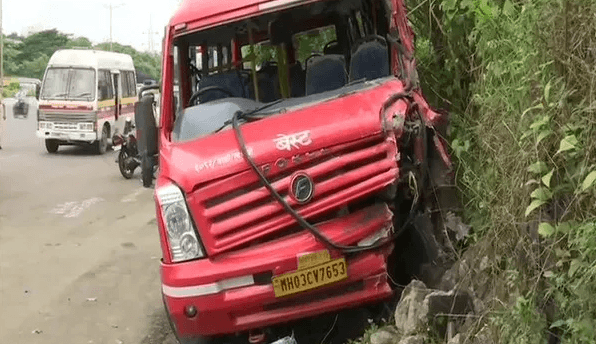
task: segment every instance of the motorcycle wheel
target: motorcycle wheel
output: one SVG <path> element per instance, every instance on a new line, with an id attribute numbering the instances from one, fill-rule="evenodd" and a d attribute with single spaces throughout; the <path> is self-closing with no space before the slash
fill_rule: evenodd
<path id="1" fill-rule="evenodd" d="M 119 153 L 118 160 L 119 169 L 123 177 L 127 179 L 131 179 L 132 178 L 134 173 L 134 169 L 131 169 L 126 163 L 126 159 L 130 157 L 126 149 L 121 149 Z"/>

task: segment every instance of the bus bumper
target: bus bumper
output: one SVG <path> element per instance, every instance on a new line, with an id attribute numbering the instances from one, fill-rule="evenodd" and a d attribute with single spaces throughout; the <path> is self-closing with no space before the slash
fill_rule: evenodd
<path id="1" fill-rule="evenodd" d="M 37 129 L 36 134 L 38 138 L 47 139 L 56 139 L 61 141 L 70 142 L 85 142 L 92 143 L 97 140 L 97 134 L 94 132 L 67 131 L 59 131 L 48 129 L 38 130 Z"/>

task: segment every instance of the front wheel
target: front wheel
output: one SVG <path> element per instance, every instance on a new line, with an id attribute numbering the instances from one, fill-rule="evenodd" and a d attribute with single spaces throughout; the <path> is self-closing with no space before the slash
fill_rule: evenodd
<path id="1" fill-rule="evenodd" d="M 57 140 L 53 139 L 46 139 L 45 141 L 45 145 L 48 152 L 49 153 L 53 154 L 57 152 L 59 147 L 59 144 Z"/>
<path id="2" fill-rule="evenodd" d="M 118 160 L 119 169 L 123 177 L 127 179 L 131 179 L 134 173 L 134 169 L 130 168 L 130 164 L 127 164 L 126 160 L 130 158 L 130 157 L 127 150 L 126 149 L 122 149 L 119 153 Z"/>
<path id="3" fill-rule="evenodd" d="M 95 149 L 97 153 L 101 155 L 105 153 L 107 151 L 108 143 L 108 135 L 109 135 L 108 131 L 108 127 L 104 124 L 102 131 L 101 136 L 95 143 Z"/>

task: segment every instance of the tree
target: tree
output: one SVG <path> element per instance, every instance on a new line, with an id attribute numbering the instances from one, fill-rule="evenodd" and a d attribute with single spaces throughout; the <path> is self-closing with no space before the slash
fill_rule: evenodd
<path id="1" fill-rule="evenodd" d="M 57 50 L 66 46 L 70 39 L 67 34 L 61 33 L 55 29 L 40 32 L 29 36 L 24 39 L 18 57 L 19 61 L 32 61 L 37 59 L 42 56 L 50 56 Z"/>
<path id="2" fill-rule="evenodd" d="M 94 47 L 90 40 L 85 37 L 77 37 L 77 38 L 70 40 L 66 45 L 66 47 L 71 48 L 80 48 L 78 47 L 86 48 L 90 48 Z"/>
<path id="3" fill-rule="evenodd" d="M 4 45 L 4 49 L 3 53 L 4 55 L 4 71 L 6 75 L 18 75 L 20 71 L 21 66 L 18 62 L 17 58 L 20 52 L 19 47 L 22 43 L 13 43 L 7 41 Z"/>
<path id="4" fill-rule="evenodd" d="M 139 52 L 130 46 L 121 45 L 117 43 L 112 43 L 112 51 L 131 55 L 136 69 L 150 76 L 156 80 L 160 80 L 161 70 L 161 57 L 158 55 L 154 55 L 147 53 Z M 107 51 L 110 51 L 110 43 L 100 43 L 95 46 L 96 49 Z"/>
<path id="5" fill-rule="evenodd" d="M 109 51 L 109 43 L 103 43 L 93 46 L 92 42 L 86 37 L 82 37 L 70 38 L 71 35 L 62 33 L 54 29 L 36 33 L 25 38 L 19 37 L 16 33 L 9 35 L 14 39 L 19 39 L 23 41 L 18 43 L 5 41 L 4 50 L 4 68 L 6 75 L 25 77 L 42 78 L 49 59 L 58 49 L 79 47 Z M 113 45 L 114 51 L 131 55 L 136 68 L 146 74 L 157 80 L 160 78 L 161 70 L 161 60 L 160 56 L 147 53 L 138 52 L 132 47 L 114 43 Z"/>

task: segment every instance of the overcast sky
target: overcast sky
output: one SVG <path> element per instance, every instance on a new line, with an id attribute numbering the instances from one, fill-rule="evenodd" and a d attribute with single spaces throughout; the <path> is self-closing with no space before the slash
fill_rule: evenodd
<path id="1" fill-rule="evenodd" d="M 113 41 L 126 45 L 132 45 L 136 50 L 149 51 L 149 37 L 148 32 L 153 32 L 153 51 L 160 51 L 165 26 L 181 2 L 180 0 L 37 0 L 1 0 L 2 4 L 2 31 L 7 35 L 15 32 L 21 35 L 25 34 L 29 27 L 40 29 L 50 29 L 55 28 L 61 32 L 71 34 L 75 37 L 83 36 L 91 40 L 94 44 L 109 41 L 110 31 L 110 15 L 109 4 L 113 4 L 112 17 L 112 29 Z"/>

